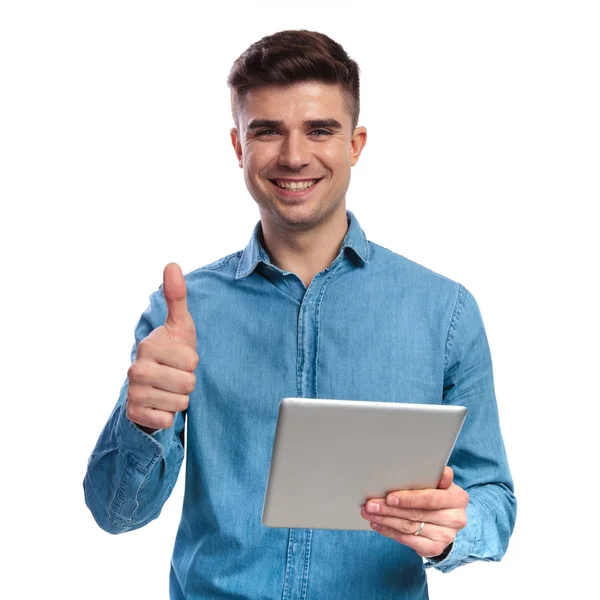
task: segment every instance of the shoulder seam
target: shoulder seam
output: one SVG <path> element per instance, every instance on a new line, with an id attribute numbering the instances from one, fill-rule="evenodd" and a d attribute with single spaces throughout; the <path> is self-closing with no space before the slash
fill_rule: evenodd
<path id="1" fill-rule="evenodd" d="M 457 291 L 457 295 L 448 331 L 445 348 L 444 368 L 445 372 L 448 366 L 450 352 L 452 351 L 455 338 L 455 334 L 464 306 L 467 292 L 466 288 L 459 283 Z"/>
<path id="2" fill-rule="evenodd" d="M 199 268 L 185 276 L 186 277 L 195 273 L 199 271 L 208 270 L 215 270 L 229 263 L 233 258 L 241 256 L 243 251 L 237 251 L 214 262 Z"/>
<path id="3" fill-rule="evenodd" d="M 369 240 L 368 243 L 373 246 L 391 254 L 395 257 L 402 260 L 405 263 L 413 267 L 415 267 L 436 277 L 447 281 L 457 286 L 457 282 L 447 276 L 432 269 L 398 252 Z"/>

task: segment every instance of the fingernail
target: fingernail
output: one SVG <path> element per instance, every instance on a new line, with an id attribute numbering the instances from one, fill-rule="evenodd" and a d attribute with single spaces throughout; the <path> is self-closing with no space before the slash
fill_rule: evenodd
<path id="1" fill-rule="evenodd" d="M 390 505 L 395 506 L 399 505 L 400 501 L 399 500 L 396 496 L 390 496 L 389 498 L 388 496 L 387 503 Z"/>
<path id="2" fill-rule="evenodd" d="M 376 513 L 380 511 L 380 505 L 377 503 L 373 502 L 369 502 L 366 507 L 367 511 L 372 513 Z"/>
<path id="3" fill-rule="evenodd" d="M 381 528 L 381 526 L 379 524 L 372 522 L 370 524 L 372 528 L 377 530 Z"/>

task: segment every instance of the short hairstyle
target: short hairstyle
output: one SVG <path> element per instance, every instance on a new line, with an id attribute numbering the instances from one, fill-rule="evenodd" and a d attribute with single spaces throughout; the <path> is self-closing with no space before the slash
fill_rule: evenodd
<path id="1" fill-rule="evenodd" d="M 316 81 L 340 85 L 346 109 L 352 119 L 352 131 L 357 126 L 360 108 L 359 87 L 359 68 L 356 62 L 350 58 L 341 45 L 322 33 L 305 30 L 286 30 L 265 37 L 254 43 L 235 60 L 227 81 L 231 91 L 231 102 L 234 121 L 238 125 L 237 111 L 249 90 L 271 85 L 279 85 L 284 86 L 306 81 Z"/>

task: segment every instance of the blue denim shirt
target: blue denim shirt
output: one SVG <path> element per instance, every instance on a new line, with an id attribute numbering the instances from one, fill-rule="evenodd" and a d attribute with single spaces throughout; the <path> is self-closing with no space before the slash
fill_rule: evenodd
<path id="1" fill-rule="evenodd" d="M 475 560 L 498 561 L 505 553 L 516 517 L 516 502 L 499 424 L 488 343 L 476 301 L 464 287 L 367 240 L 355 217 L 348 211 L 349 229 L 336 259 L 306 287 L 296 275 L 273 266 L 261 243 L 260 222 L 246 248 L 187 275 L 188 305 L 196 325 L 198 354 L 197 383 L 185 415 L 179 413 L 172 428 L 148 435 L 125 417 L 127 382 L 91 456 L 84 482 L 86 502 L 98 524 L 111 534 L 136 529 L 157 518 L 176 481 L 184 455 L 184 423 L 187 419 L 184 505 L 171 563 L 170 597 L 177 600 L 222 599 L 316 600 L 427 599 L 425 567 L 433 566 L 445 572 Z M 469 412 L 450 460 L 457 484 L 469 492 L 468 525 L 459 532 L 449 556 L 438 562 L 421 559 L 413 550 L 375 532 L 267 528 L 260 521 L 280 399 L 287 396 L 465 405 Z M 135 330 L 136 345 L 166 319 L 166 306 L 161 289 L 154 293 Z"/>

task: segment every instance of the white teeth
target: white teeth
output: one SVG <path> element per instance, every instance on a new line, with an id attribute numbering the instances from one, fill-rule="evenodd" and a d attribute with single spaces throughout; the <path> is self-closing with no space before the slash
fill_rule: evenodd
<path id="1" fill-rule="evenodd" d="M 318 180 L 307 181 L 299 182 L 283 182 L 275 180 L 275 183 L 281 188 L 291 190 L 303 190 L 313 186 Z"/>

